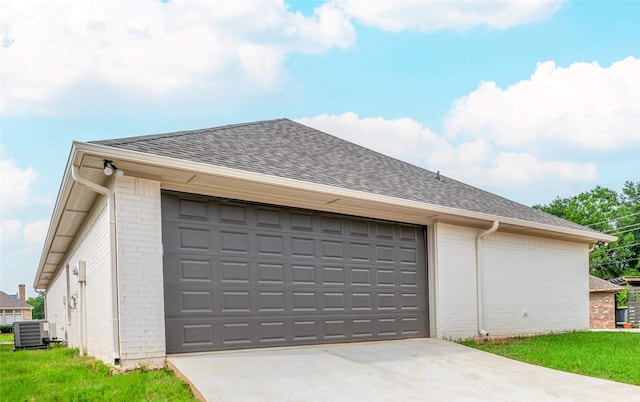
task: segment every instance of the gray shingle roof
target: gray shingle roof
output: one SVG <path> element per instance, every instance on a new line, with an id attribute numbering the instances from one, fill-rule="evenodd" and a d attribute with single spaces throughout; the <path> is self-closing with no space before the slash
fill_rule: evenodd
<path id="1" fill-rule="evenodd" d="M 444 176 L 442 181 L 435 180 L 435 173 L 365 148 L 287 119 L 273 120 L 225 126 L 199 130 L 98 141 L 91 143 L 112 147 L 271 175 L 405 199 L 515 219 L 586 231 L 592 230 Z"/>
<path id="2" fill-rule="evenodd" d="M 0 309 L 24 309 L 31 308 L 33 307 L 24 301 L 15 298 L 4 292 L 0 291 Z"/>

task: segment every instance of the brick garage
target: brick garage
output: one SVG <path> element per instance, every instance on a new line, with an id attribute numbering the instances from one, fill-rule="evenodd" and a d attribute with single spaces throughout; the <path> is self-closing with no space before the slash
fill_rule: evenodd
<path id="1" fill-rule="evenodd" d="M 355 335 L 390 336 L 392 324 L 403 337 L 426 336 L 450 339 L 584 330 L 588 328 L 588 252 L 593 243 L 615 241 L 615 237 L 572 223 L 285 119 L 199 130 L 83 143 L 73 142 L 33 287 L 46 291 L 47 320 L 56 325 L 58 337 L 82 352 L 123 368 L 163 366 L 167 354 L 180 350 L 213 350 L 254 347 L 260 339 L 280 344 L 354 341 Z M 184 205 L 174 215 L 162 196 L 171 193 Z M 412 309 L 419 318 L 407 318 L 402 310 Z M 407 242 L 420 243 L 415 254 Z M 419 236 L 406 235 L 408 226 Z M 303 336 L 291 329 L 306 328 Z"/>
<path id="2" fill-rule="evenodd" d="M 616 324 L 615 317 L 615 311 L 616 303 L 615 294 L 624 288 L 591 275 L 589 278 L 590 304 L 589 308 L 590 314 L 590 328 L 595 329 L 608 329 L 615 328 Z"/>

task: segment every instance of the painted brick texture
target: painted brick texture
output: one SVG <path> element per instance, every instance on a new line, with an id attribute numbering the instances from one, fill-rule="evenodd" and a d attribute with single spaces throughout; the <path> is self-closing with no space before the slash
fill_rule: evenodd
<path id="1" fill-rule="evenodd" d="M 47 319 L 55 324 L 58 338 L 67 340 L 69 347 L 80 348 L 80 307 L 81 297 L 78 276 L 73 274 L 73 269 L 78 266 L 78 261 L 86 261 L 87 277 L 86 287 L 87 337 L 86 344 L 88 354 L 104 361 L 109 364 L 114 364 L 112 325 L 110 259 L 108 212 L 106 206 L 106 201 L 103 197 L 91 213 L 86 224 L 77 237 L 68 258 L 61 264 L 60 269 L 48 290 L 46 295 Z M 67 279 L 70 289 L 67 295 Z"/>
<path id="2" fill-rule="evenodd" d="M 484 239 L 482 245 L 485 297 L 485 329 L 494 335 L 516 335 L 589 329 L 589 320 L 587 311 L 588 299 L 588 245 L 519 235 L 505 234 L 499 232 Z"/>
<path id="3" fill-rule="evenodd" d="M 116 204 L 118 263 L 120 310 L 121 360 L 123 368 L 133 368 L 140 365 L 153 366 L 164 366 L 166 349 L 165 337 L 162 252 L 161 195 L 159 182 L 124 176 L 118 178 L 116 184 Z"/>
<path id="4" fill-rule="evenodd" d="M 615 316 L 615 293 L 607 292 L 590 292 L 590 306 L 589 311 L 590 323 L 590 327 L 594 329 L 611 329 L 616 327 Z"/>
<path id="5" fill-rule="evenodd" d="M 484 238 L 480 243 L 482 271 L 484 329 L 494 336 L 524 335 L 558 331 L 587 329 L 589 325 L 588 304 L 588 249 L 586 245 L 497 232 Z M 438 223 L 436 233 L 437 238 L 435 279 L 437 288 L 437 336 L 441 338 L 468 338 L 477 336 L 477 307 L 475 237 L 482 231 L 473 229 Z"/>
<path id="6" fill-rule="evenodd" d="M 451 225 L 437 224 L 435 231 L 437 238 L 435 277 L 437 297 L 435 303 L 437 311 L 436 326 L 437 338 L 458 339 L 473 337 L 476 333 L 477 324 L 475 275 L 475 230 Z M 431 300 L 433 301 L 435 295 L 431 295 Z"/>

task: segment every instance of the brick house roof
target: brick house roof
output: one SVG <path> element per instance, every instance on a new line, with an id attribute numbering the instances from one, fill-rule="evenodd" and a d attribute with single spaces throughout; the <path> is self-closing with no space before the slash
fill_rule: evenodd
<path id="1" fill-rule="evenodd" d="M 624 289 L 623 287 L 617 285 L 610 282 L 594 276 L 590 275 L 589 278 L 589 292 L 609 292 L 613 293 Z"/>
<path id="2" fill-rule="evenodd" d="M 33 307 L 24 301 L 15 298 L 4 292 L 0 291 L 0 309 L 33 309 Z"/>
<path id="3" fill-rule="evenodd" d="M 91 142 L 100 145 L 219 166 L 367 192 L 502 217 L 595 233 L 593 230 L 474 187 L 442 175 L 439 181 L 435 173 L 379 153 L 287 119 L 278 119 L 205 129 Z"/>

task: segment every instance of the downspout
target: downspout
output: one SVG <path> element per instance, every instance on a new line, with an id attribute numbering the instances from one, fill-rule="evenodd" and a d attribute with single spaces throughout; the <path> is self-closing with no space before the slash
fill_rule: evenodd
<path id="1" fill-rule="evenodd" d="M 483 238 L 497 231 L 499 225 L 499 221 L 494 221 L 491 228 L 477 235 L 475 240 L 476 262 L 476 275 L 477 297 L 477 329 L 479 334 L 484 337 L 490 334 L 484 329 L 483 314 L 483 299 L 482 276 L 482 269 L 480 245 Z"/>
<path id="2" fill-rule="evenodd" d="M 80 176 L 75 165 L 71 165 L 71 171 L 73 180 L 106 197 L 109 216 L 110 240 L 110 255 L 112 302 L 112 317 L 113 339 L 113 355 L 115 364 L 119 364 L 120 360 L 119 305 L 118 300 L 119 296 L 118 287 L 117 257 L 116 252 L 116 227 L 115 204 L 115 196 L 113 191 L 88 180 Z"/>

